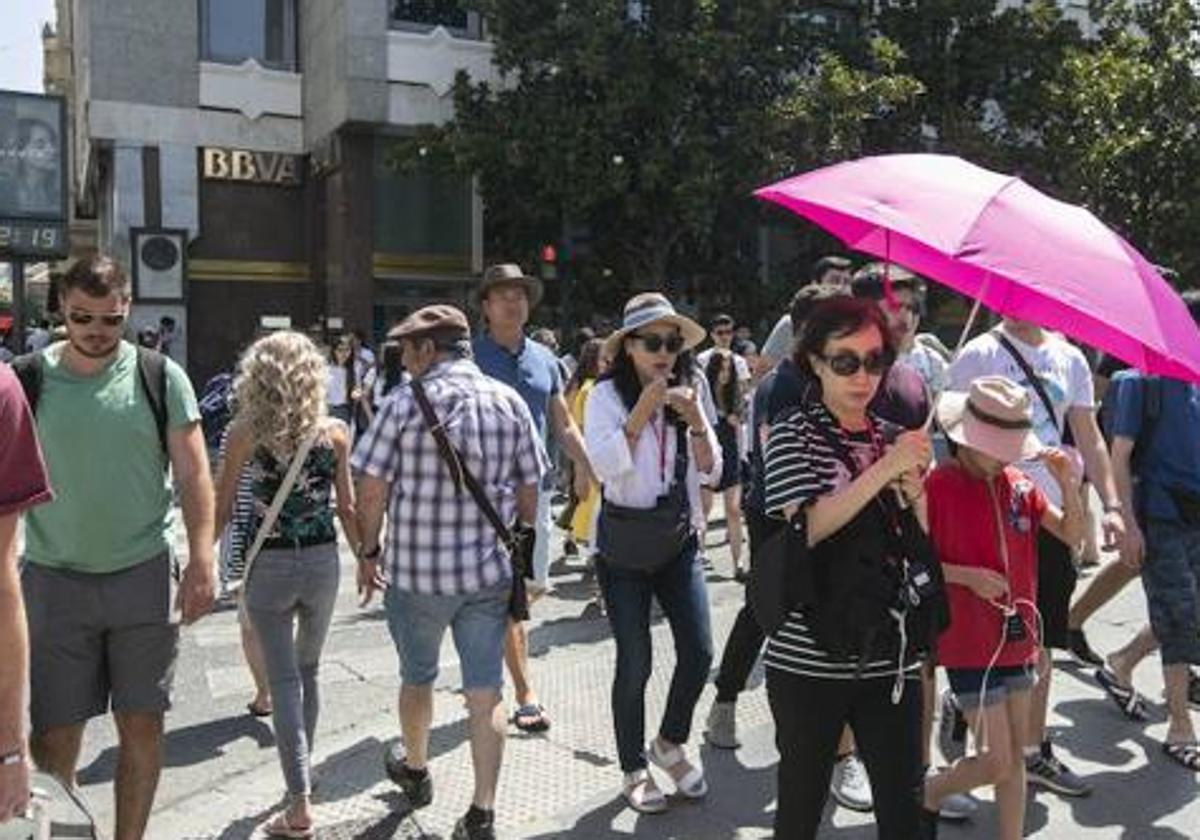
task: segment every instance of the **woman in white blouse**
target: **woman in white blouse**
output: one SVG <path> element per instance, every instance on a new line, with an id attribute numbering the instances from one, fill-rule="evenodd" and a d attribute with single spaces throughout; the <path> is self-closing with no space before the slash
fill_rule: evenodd
<path id="1" fill-rule="evenodd" d="M 617 663 L 612 692 L 613 716 L 626 800 L 639 812 L 656 813 L 666 810 L 667 800 L 648 771 L 648 760 L 666 772 L 681 795 L 696 799 L 708 793 L 703 773 L 685 754 L 694 708 L 707 678 L 712 657 L 710 618 L 704 576 L 698 557 L 693 512 L 700 510 L 700 486 L 721 475 L 721 452 L 713 426 L 713 411 L 688 350 L 704 339 L 705 331 L 691 320 L 677 314 L 669 301 L 657 292 L 637 295 L 625 305 L 623 324 L 607 341 L 606 352 L 614 361 L 605 377 L 597 384 L 587 404 L 584 428 L 588 454 L 604 490 L 597 535 L 598 575 L 617 648 Z M 657 737 L 645 743 L 645 690 L 651 671 L 650 611 L 652 597 L 660 603 L 674 637 L 677 662 Z"/>

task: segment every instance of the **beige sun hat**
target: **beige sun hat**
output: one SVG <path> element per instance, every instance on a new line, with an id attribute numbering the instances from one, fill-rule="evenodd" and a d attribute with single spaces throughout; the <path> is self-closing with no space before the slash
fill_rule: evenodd
<path id="1" fill-rule="evenodd" d="M 942 392 L 937 409 L 937 420 L 948 437 L 956 443 L 982 452 L 1006 464 L 1029 460 L 1037 456 L 1044 448 L 1033 429 L 1031 399 L 1026 389 L 1009 379 L 1001 376 L 987 376 L 974 379 L 968 392 L 952 391 Z"/>
<path id="2" fill-rule="evenodd" d="M 645 292 L 631 297 L 624 307 L 622 325 L 606 339 L 604 350 L 610 357 L 615 355 L 625 337 L 631 333 L 645 326 L 655 323 L 668 323 L 677 327 L 684 341 L 684 349 L 691 349 L 704 341 L 707 334 L 701 326 L 691 319 L 677 313 L 671 302 L 662 294 L 655 292 Z"/>

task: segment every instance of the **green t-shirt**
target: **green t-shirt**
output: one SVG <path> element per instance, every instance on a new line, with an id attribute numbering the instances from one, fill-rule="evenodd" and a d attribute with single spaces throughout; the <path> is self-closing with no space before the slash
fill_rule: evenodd
<path id="1" fill-rule="evenodd" d="M 106 369 L 94 376 L 76 376 L 61 362 L 62 342 L 42 350 L 43 378 L 36 413 L 38 431 L 55 499 L 27 513 L 26 560 L 41 565 L 90 573 L 108 573 L 131 567 L 168 550 L 171 525 L 171 491 L 151 404 L 139 380 L 136 347 L 123 341 L 116 358 Z M 173 429 L 198 421 L 200 416 L 193 388 L 181 366 L 166 359 L 168 426 Z"/>

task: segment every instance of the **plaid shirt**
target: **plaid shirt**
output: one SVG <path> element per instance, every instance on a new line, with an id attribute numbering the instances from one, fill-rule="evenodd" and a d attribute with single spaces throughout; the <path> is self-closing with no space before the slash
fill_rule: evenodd
<path id="1" fill-rule="evenodd" d="M 391 486 L 384 557 L 390 584 L 408 592 L 456 596 L 489 587 L 511 577 L 511 561 L 496 532 L 465 487 L 458 493 L 408 383 L 397 386 L 354 449 L 352 469 L 386 482 Z M 469 470 L 476 476 L 504 521 L 516 520 L 516 488 L 522 485 L 537 484 L 548 468 L 548 459 L 526 403 L 515 390 L 482 374 L 472 360 L 456 360 L 436 364 L 420 378 L 434 410 Z"/>

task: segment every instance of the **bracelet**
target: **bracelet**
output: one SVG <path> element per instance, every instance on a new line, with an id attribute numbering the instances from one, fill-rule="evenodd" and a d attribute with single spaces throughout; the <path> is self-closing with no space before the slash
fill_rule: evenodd
<path id="1" fill-rule="evenodd" d="M 16 750 L 9 752 L 0 754 L 0 767 L 7 766 L 12 766 L 20 764 L 24 762 L 25 756 L 23 748 L 18 747 Z"/>
<path id="2" fill-rule="evenodd" d="M 707 437 L 707 429 L 705 428 L 696 429 L 689 426 L 688 432 L 689 436 L 698 438 L 703 437 Z"/>
<path id="3" fill-rule="evenodd" d="M 358 560 L 374 560 L 380 557 L 383 549 L 379 543 L 373 548 L 363 552 L 361 545 L 358 554 Z"/>
<path id="4" fill-rule="evenodd" d="M 1107 503 L 1103 504 L 1103 512 L 1108 513 L 1123 513 L 1124 507 L 1120 501 L 1113 503 Z"/>

